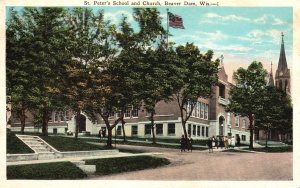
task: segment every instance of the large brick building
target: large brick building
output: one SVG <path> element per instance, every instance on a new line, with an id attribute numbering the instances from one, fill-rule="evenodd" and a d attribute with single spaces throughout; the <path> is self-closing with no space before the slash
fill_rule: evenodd
<path id="1" fill-rule="evenodd" d="M 234 136 L 238 134 L 244 142 L 249 141 L 248 120 L 246 117 L 236 116 L 234 114 L 225 112 L 225 107 L 228 103 L 229 92 L 231 85 L 228 81 L 228 77 L 224 68 L 223 63 L 221 63 L 219 73 L 218 71 L 219 80 L 217 85 L 213 87 L 213 93 L 210 99 L 199 98 L 196 106 L 191 116 L 186 124 L 186 129 L 193 139 L 206 139 L 212 136 L 223 135 L 223 136 L 231 134 Z M 154 117 L 155 123 L 155 128 L 154 133 L 157 138 L 174 138 L 178 139 L 183 133 L 183 129 L 181 121 L 180 111 L 178 105 L 175 101 L 167 102 L 161 101 L 156 106 L 156 113 Z M 125 113 L 125 130 L 126 136 L 134 136 L 146 138 L 152 137 L 151 127 L 149 117 L 145 109 L 133 109 Z M 97 124 L 91 123 L 88 119 L 80 125 L 80 129 L 93 134 L 98 134 L 99 129 L 105 129 L 105 124 L 99 117 Z M 75 118 L 73 118 L 68 124 L 70 130 L 75 131 Z M 121 125 L 118 125 L 116 131 L 117 135 L 122 135 Z M 118 114 L 111 115 L 111 120 L 117 119 Z"/>

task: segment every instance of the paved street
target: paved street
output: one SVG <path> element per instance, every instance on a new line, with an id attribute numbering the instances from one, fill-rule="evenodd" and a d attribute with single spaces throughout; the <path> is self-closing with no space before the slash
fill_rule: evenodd
<path id="1" fill-rule="evenodd" d="M 171 164 L 167 166 L 158 168 L 106 176 L 99 177 L 95 176 L 88 178 L 91 179 L 114 180 L 292 180 L 292 157 L 293 153 L 289 152 L 283 153 L 243 153 L 221 152 L 208 153 L 208 151 L 197 151 L 181 153 L 179 150 L 162 148 L 135 146 L 127 146 L 117 145 L 117 148 L 140 149 L 150 152 L 158 152 L 163 154 L 163 157 L 168 158 L 171 162 Z"/>

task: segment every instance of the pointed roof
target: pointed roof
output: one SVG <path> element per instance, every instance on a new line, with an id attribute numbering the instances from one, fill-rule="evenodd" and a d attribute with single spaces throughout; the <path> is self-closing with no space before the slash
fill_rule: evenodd
<path id="1" fill-rule="evenodd" d="M 282 40 L 280 54 L 278 65 L 277 71 L 279 72 L 283 72 L 283 73 L 288 69 L 287 64 L 286 58 L 284 44 L 284 40 L 283 38 L 284 36 L 282 32 Z"/>
<path id="2" fill-rule="evenodd" d="M 274 87 L 274 81 L 272 71 L 272 61 L 271 63 L 271 70 L 269 74 L 268 75 L 267 85 L 269 86 Z"/>

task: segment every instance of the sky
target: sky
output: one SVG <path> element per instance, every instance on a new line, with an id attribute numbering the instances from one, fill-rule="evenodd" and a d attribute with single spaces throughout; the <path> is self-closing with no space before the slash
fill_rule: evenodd
<path id="1" fill-rule="evenodd" d="M 214 58 L 219 58 L 222 54 L 224 58 L 223 62 L 230 81 L 234 70 L 241 66 L 245 68 L 254 60 L 262 62 L 265 68 L 270 71 L 272 61 L 273 67 L 273 76 L 277 68 L 279 58 L 281 41 L 282 41 L 281 33 L 283 32 L 284 36 L 285 49 L 287 58 L 288 67 L 291 68 L 292 64 L 293 29 L 293 15 L 292 8 L 286 7 L 194 7 L 170 7 L 169 11 L 182 17 L 185 29 L 178 29 L 170 28 L 169 30 L 172 35 L 168 40 L 182 46 L 188 42 L 192 42 L 197 45 L 201 52 L 205 53 L 209 49 L 214 51 Z M 123 14 L 132 22 L 135 27 L 132 15 L 132 9 L 129 7 L 108 7 L 104 9 L 106 18 L 117 24 Z M 161 12 L 162 22 L 165 28 L 167 27 L 167 11 L 165 7 L 160 7 L 157 9 Z"/>
<path id="2" fill-rule="evenodd" d="M 178 45 L 185 45 L 187 42 L 196 44 L 203 54 L 208 50 L 213 50 L 215 59 L 223 55 L 224 59 L 223 61 L 225 70 L 229 77 L 229 81 L 232 82 L 232 74 L 238 67 L 242 67 L 246 68 L 254 60 L 262 62 L 265 68 L 270 71 L 272 61 L 273 65 L 273 76 L 277 68 L 279 58 L 281 41 L 282 41 L 281 33 L 283 32 L 284 36 L 285 49 L 287 58 L 288 67 L 292 68 L 293 24 L 293 10 L 289 7 L 169 7 L 169 11 L 182 17 L 185 29 L 176 29 L 170 27 L 169 32 L 173 35 L 169 37 L 169 42 L 174 42 Z M 99 7 L 93 6 L 94 12 L 104 8 L 105 19 L 117 24 L 120 22 L 122 16 L 126 16 L 134 28 L 138 28 L 134 20 L 132 14 L 132 8 L 128 6 L 124 7 L 116 6 L 105 6 Z M 161 14 L 163 26 L 167 29 L 167 11 L 166 7 L 157 7 Z"/>

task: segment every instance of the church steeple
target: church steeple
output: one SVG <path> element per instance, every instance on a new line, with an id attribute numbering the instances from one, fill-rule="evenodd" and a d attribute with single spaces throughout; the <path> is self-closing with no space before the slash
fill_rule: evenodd
<path id="1" fill-rule="evenodd" d="M 278 73 L 282 72 L 283 73 L 288 69 L 287 66 L 287 64 L 285 52 L 284 41 L 284 36 L 282 32 L 281 37 L 282 35 L 282 41 L 281 45 L 280 54 L 278 65 L 277 71 L 279 71 Z"/>
<path id="2" fill-rule="evenodd" d="M 284 40 L 283 36 L 284 38 L 283 32 L 281 35 L 282 39 L 280 53 L 278 64 L 278 68 L 277 68 L 275 76 L 275 80 L 276 84 L 275 84 L 277 88 L 280 88 L 288 93 L 290 93 L 290 70 L 288 69 L 286 57 L 285 53 Z"/>

